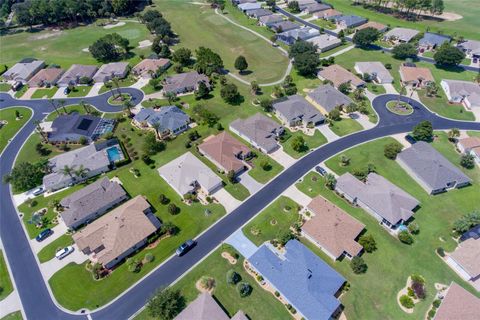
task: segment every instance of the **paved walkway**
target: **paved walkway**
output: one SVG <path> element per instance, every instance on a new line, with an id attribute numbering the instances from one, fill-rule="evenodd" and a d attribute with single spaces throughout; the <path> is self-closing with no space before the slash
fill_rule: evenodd
<path id="1" fill-rule="evenodd" d="M 63 223 L 59 223 L 59 224 L 52 228 L 53 234 L 41 242 L 37 242 L 35 239 L 31 239 L 30 242 L 31 247 L 33 252 L 36 254 L 43 249 L 43 248 L 57 239 L 67 232 L 67 228 L 65 224 Z"/>
<path id="2" fill-rule="evenodd" d="M 219 190 L 212 194 L 212 196 L 216 198 L 219 203 L 224 206 L 224 207 L 227 212 L 228 213 L 232 211 L 241 204 L 241 201 L 240 201 L 236 199 L 228 192 L 223 188 L 219 189 Z"/>
<path id="3" fill-rule="evenodd" d="M 67 98 L 67 95 L 63 93 L 65 88 L 64 87 L 60 87 L 57 91 L 53 96 L 52 99 L 63 99 Z"/>
<path id="4" fill-rule="evenodd" d="M 296 161 L 296 160 L 285 152 L 283 150 L 281 146 L 280 148 L 273 152 L 269 154 L 270 157 L 279 163 L 284 167 L 287 168 L 294 164 Z"/>
<path id="5" fill-rule="evenodd" d="M 22 310 L 22 306 L 21 301 L 16 290 L 15 290 L 4 299 L 4 300 L 0 301 L 0 318 L 2 318 L 11 313 L 14 312 Z"/>
<path id="6" fill-rule="evenodd" d="M 95 83 L 91 89 L 86 96 L 86 97 L 90 97 L 98 95 L 101 88 L 103 87 L 104 83 Z"/>
<path id="7" fill-rule="evenodd" d="M 31 99 L 32 96 L 38 88 L 29 88 L 22 96 L 21 98 L 24 99 Z"/>
<path id="8" fill-rule="evenodd" d="M 383 85 L 385 89 L 387 94 L 398 94 L 398 93 L 394 86 L 392 85 L 394 84 L 383 84 Z"/>
<path id="9" fill-rule="evenodd" d="M 248 174 L 248 170 L 239 175 L 237 178 L 241 184 L 247 188 L 250 193 L 250 194 L 254 194 L 264 186 Z"/>
<path id="10" fill-rule="evenodd" d="M 250 257 L 257 251 L 258 247 L 245 236 L 241 228 L 235 232 L 228 237 L 224 242 L 233 246 L 243 257 L 247 259 Z"/>
<path id="11" fill-rule="evenodd" d="M 347 52 L 355 48 L 355 47 L 356 46 L 353 45 L 349 46 L 343 49 L 329 55 L 321 59 L 328 59 L 328 58 L 337 56 Z"/>
<path id="12" fill-rule="evenodd" d="M 320 131 L 326 138 L 328 142 L 334 141 L 340 138 L 339 137 L 339 136 L 334 133 L 329 127 L 328 124 L 324 124 L 316 127 L 318 131 Z"/>
<path id="13" fill-rule="evenodd" d="M 40 264 L 40 268 L 43 276 L 46 281 L 51 278 L 54 274 L 67 265 L 72 262 L 77 264 L 81 264 L 87 260 L 88 256 L 81 252 L 76 245 L 73 245 L 74 249 L 72 253 L 61 260 L 54 258 L 44 263 Z"/>
<path id="14" fill-rule="evenodd" d="M 304 207 L 305 207 L 309 204 L 312 199 L 308 196 L 299 190 L 295 185 L 291 185 L 290 187 L 286 189 L 283 195 L 288 197 L 290 198 L 300 205 Z"/>
<path id="15" fill-rule="evenodd" d="M 374 127 L 375 125 L 374 123 L 370 122 L 368 116 L 365 115 L 360 113 L 361 112 L 354 112 L 350 117 L 360 123 L 364 129 L 370 129 Z"/>
<path id="16" fill-rule="evenodd" d="M 132 85 L 130 87 L 134 88 L 139 89 L 143 88 L 146 84 L 147 85 L 150 79 L 148 78 L 146 78 L 140 77 L 139 80 Z"/>

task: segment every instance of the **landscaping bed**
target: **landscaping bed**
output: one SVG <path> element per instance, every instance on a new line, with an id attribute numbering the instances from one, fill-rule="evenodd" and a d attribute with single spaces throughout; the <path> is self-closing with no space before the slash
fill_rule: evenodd
<path id="1" fill-rule="evenodd" d="M 123 106 L 126 102 L 131 100 L 131 95 L 127 93 L 121 93 L 120 95 L 116 95 L 109 97 L 107 102 L 112 105 Z"/>
<path id="2" fill-rule="evenodd" d="M 386 106 L 389 111 L 398 115 L 403 115 L 401 116 L 409 115 L 413 113 L 413 109 L 411 105 L 405 102 L 401 101 L 390 101 L 388 102 L 387 102 Z"/>

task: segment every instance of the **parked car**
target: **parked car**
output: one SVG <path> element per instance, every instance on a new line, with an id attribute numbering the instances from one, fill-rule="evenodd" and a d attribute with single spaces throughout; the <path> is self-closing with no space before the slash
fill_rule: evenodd
<path id="1" fill-rule="evenodd" d="M 45 192 L 45 189 L 43 187 L 39 187 L 35 189 L 32 192 L 33 195 L 36 196 L 37 196 Z"/>
<path id="2" fill-rule="evenodd" d="M 72 246 L 68 246 L 56 252 L 55 257 L 60 260 L 64 258 L 70 254 L 74 251 L 74 247 Z"/>
<path id="3" fill-rule="evenodd" d="M 44 240 L 50 236 L 53 232 L 50 228 L 44 230 L 38 235 L 37 235 L 36 239 L 39 243 L 40 242 Z"/>
<path id="4" fill-rule="evenodd" d="M 316 166 L 315 169 L 320 175 L 325 176 L 327 173 L 325 169 L 320 166 Z"/>
<path id="5" fill-rule="evenodd" d="M 188 240 L 185 242 L 177 248 L 176 253 L 176 255 L 180 257 L 181 256 L 185 254 L 193 248 L 196 244 L 197 243 L 193 240 Z"/>
<path id="6" fill-rule="evenodd" d="M 411 144 L 415 144 L 417 141 L 410 135 L 406 135 L 405 138 L 405 140 Z"/>
<path id="7" fill-rule="evenodd" d="M 65 88 L 63 93 L 66 95 L 70 92 L 69 88 L 67 87 Z"/>
<path id="8" fill-rule="evenodd" d="M 17 91 L 21 89 L 23 87 L 23 83 L 19 81 L 16 81 L 11 87 L 13 91 Z"/>

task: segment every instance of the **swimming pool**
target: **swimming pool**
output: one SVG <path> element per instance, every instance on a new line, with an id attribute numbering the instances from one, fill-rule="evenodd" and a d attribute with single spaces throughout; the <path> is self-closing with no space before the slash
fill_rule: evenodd
<path id="1" fill-rule="evenodd" d="M 123 159 L 123 155 L 121 151 L 118 146 L 114 146 L 109 148 L 106 150 L 110 162 L 115 162 Z"/>

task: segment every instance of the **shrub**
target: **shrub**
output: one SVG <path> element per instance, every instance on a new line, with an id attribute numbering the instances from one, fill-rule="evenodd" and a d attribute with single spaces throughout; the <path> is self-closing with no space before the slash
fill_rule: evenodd
<path id="1" fill-rule="evenodd" d="M 426 292 L 424 284 L 420 282 L 415 282 L 412 284 L 412 288 L 415 293 L 415 294 L 418 298 L 424 300 L 426 296 Z"/>
<path id="2" fill-rule="evenodd" d="M 256 279 L 258 280 L 256 281 L 262 282 L 264 280 L 263 276 L 259 275 L 257 275 Z"/>
<path id="3" fill-rule="evenodd" d="M 148 313 L 152 318 L 159 319 L 173 319 L 184 308 L 186 303 L 184 298 L 181 294 L 179 290 L 175 290 L 168 288 L 162 290 L 158 290 L 152 298 L 148 302 L 146 308 Z"/>
<path id="4" fill-rule="evenodd" d="M 460 162 L 461 166 L 468 169 L 471 169 L 475 167 L 475 159 L 473 155 L 469 154 L 463 154 L 461 157 Z"/>
<path id="5" fill-rule="evenodd" d="M 410 287 L 408 287 L 407 290 L 407 295 L 413 298 L 414 296 L 415 298 L 415 294 L 412 288 Z"/>
<path id="6" fill-rule="evenodd" d="M 242 298 L 250 295 L 252 291 L 252 289 L 251 285 L 246 282 L 239 282 L 236 287 L 239 294 Z"/>
<path id="7" fill-rule="evenodd" d="M 434 300 L 432 304 L 434 308 L 438 308 L 440 306 L 441 302 L 441 300 L 437 299 L 435 300 Z"/>
<path id="8" fill-rule="evenodd" d="M 428 316 L 430 319 L 434 317 L 436 313 L 436 310 L 435 309 L 431 309 L 428 313 Z"/>
<path id="9" fill-rule="evenodd" d="M 170 201 L 171 200 L 167 198 L 164 194 L 160 194 L 159 196 L 159 200 L 161 204 L 165 205 L 169 203 Z"/>
<path id="10" fill-rule="evenodd" d="M 350 262 L 350 266 L 355 274 L 359 274 L 364 273 L 367 271 L 368 267 L 366 263 L 364 262 L 363 258 L 359 257 L 360 256 L 354 256 Z"/>
<path id="11" fill-rule="evenodd" d="M 373 236 L 371 235 L 362 235 L 359 239 L 359 244 L 363 247 L 366 252 L 370 253 L 376 250 L 377 249 L 376 244 L 376 242 Z"/>
<path id="12" fill-rule="evenodd" d="M 147 262 L 152 262 L 154 259 L 154 257 L 152 253 L 146 253 L 144 257 L 144 260 Z"/>
<path id="13" fill-rule="evenodd" d="M 168 211 L 171 215 L 175 215 L 179 213 L 180 212 L 180 208 L 177 207 L 174 203 L 170 203 L 168 206 Z"/>
<path id="14" fill-rule="evenodd" d="M 467 231 L 473 227 L 479 224 L 480 224 L 480 212 L 473 212 L 463 216 L 454 222 L 453 226 L 456 231 L 460 233 L 463 233 Z"/>
<path id="15" fill-rule="evenodd" d="M 276 297 L 279 297 L 280 295 L 281 294 L 277 291 L 274 292 L 276 293 L 274 293 Z"/>
<path id="16" fill-rule="evenodd" d="M 403 307 L 410 309 L 414 307 L 414 303 L 412 299 L 408 296 L 406 295 L 402 295 L 400 298 L 400 302 Z"/>
<path id="17" fill-rule="evenodd" d="M 231 269 L 227 272 L 226 277 L 226 279 L 228 284 L 234 285 L 241 281 L 241 277 L 240 274 L 239 274 L 232 269 Z"/>
<path id="18" fill-rule="evenodd" d="M 445 255 L 444 249 L 441 247 L 440 247 L 436 249 L 437 253 L 442 257 L 446 256 Z"/>
<path id="19" fill-rule="evenodd" d="M 401 231 L 398 235 L 398 238 L 401 242 L 409 245 L 413 244 L 414 240 L 413 238 L 408 231 L 404 230 L 405 231 Z"/>
<path id="20" fill-rule="evenodd" d="M 202 276 L 200 280 L 200 283 L 201 287 L 207 290 L 211 290 L 215 288 L 216 283 L 214 278 L 205 276 Z"/>
<path id="21" fill-rule="evenodd" d="M 417 223 L 413 222 L 411 222 L 408 226 L 408 230 L 409 230 L 411 234 L 415 234 L 415 235 L 419 233 L 420 231 L 420 229 Z"/>
<path id="22" fill-rule="evenodd" d="M 394 160 L 398 154 L 399 153 L 400 153 L 403 147 L 399 142 L 396 141 L 385 145 L 384 150 L 384 155 L 389 159 L 390 159 Z"/>
<path id="23" fill-rule="evenodd" d="M 410 277 L 412 281 L 412 282 L 417 283 L 425 284 L 423 283 L 425 283 L 425 279 L 421 276 L 417 274 L 412 274 Z"/>

